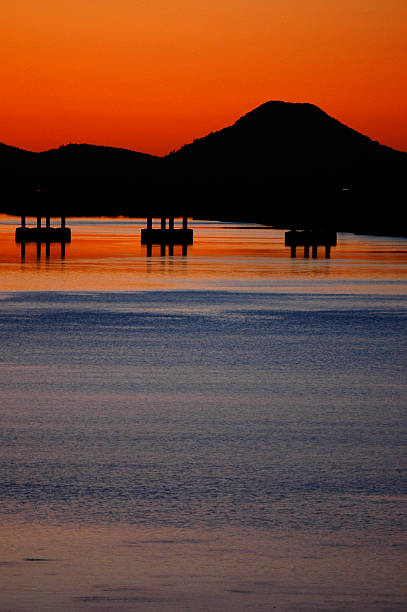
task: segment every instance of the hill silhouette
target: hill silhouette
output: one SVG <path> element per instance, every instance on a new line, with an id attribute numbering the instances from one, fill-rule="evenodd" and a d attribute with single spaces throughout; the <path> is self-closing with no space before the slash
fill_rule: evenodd
<path id="1" fill-rule="evenodd" d="M 234 217 L 251 219 L 253 215 L 267 222 L 291 225 L 294 218 L 299 224 L 348 227 L 362 225 L 372 231 L 377 231 L 386 224 L 387 212 L 405 221 L 399 202 L 400 193 L 405 192 L 404 182 L 407 168 L 407 155 L 378 143 L 339 122 L 314 105 L 279 102 L 267 102 L 244 116 L 231 126 L 207 136 L 181 148 L 178 152 L 169 157 L 174 166 L 174 175 L 179 167 L 183 176 L 179 180 L 188 180 L 192 186 L 201 183 L 202 213 L 215 190 L 222 202 L 221 209 L 229 219 Z M 388 222 L 394 225 L 394 217 Z"/>
<path id="2" fill-rule="evenodd" d="M 123 149 L 81 144 L 68 145 L 38 154 L 0 144 L 0 158 L 2 181 L 8 196 L 4 212 L 42 208 L 52 210 L 63 208 L 67 214 L 113 215 L 124 214 L 135 216 L 149 213 L 188 214 L 195 217 L 253 221 L 293 227 L 331 227 L 351 231 L 407 235 L 406 215 L 404 209 L 406 193 L 407 155 L 378 143 L 339 122 L 314 105 L 271 101 L 249 112 L 230 126 L 201 138 L 162 158 Z"/>

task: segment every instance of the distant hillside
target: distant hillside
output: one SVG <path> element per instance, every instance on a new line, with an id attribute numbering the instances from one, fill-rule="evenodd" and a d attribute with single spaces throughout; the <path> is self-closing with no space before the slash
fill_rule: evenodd
<path id="1" fill-rule="evenodd" d="M 0 176 L 3 183 L 9 172 L 16 172 L 20 168 L 20 172 L 27 173 L 29 166 L 33 161 L 37 154 L 8 145 L 0 143 Z"/>
<path id="2" fill-rule="evenodd" d="M 405 220 L 403 211 L 399 205 L 400 195 L 406 192 L 404 184 L 407 172 L 407 154 L 382 145 L 335 120 L 317 107 L 310 104 L 296 104 L 281 102 L 268 102 L 243 116 L 233 125 L 188 144 L 169 156 L 174 176 L 178 173 L 180 183 L 188 181 L 192 189 L 196 186 L 200 195 L 203 215 L 208 202 L 216 200 L 213 210 L 222 211 L 227 218 L 261 219 L 272 223 L 293 224 L 294 217 L 303 224 L 329 224 L 346 226 L 349 219 L 353 225 L 377 226 L 386 222 L 372 209 L 386 205 L 386 212 Z"/>
<path id="3" fill-rule="evenodd" d="M 15 173 L 21 175 L 35 176 L 39 173 L 45 176 L 85 176 L 90 175 L 107 176 L 131 176 L 139 169 L 149 168 L 151 164 L 158 161 L 158 157 L 125 149 L 85 144 L 69 144 L 53 149 L 38 153 L 28 151 L 0 143 L 0 162 L 2 171 L 6 168 L 13 169 Z"/>
<path id="4" fill-rule="evenodd" d="M 124 149 L 84 144 L 71 144 L 38 153 L 34 153 L 0 144 L 1 180 L 7 195 L 6 203 L 1 207 L 8 212 L 22 209 L 35 212 L 39 207 L 43 210 L 54 210 L 62 206 L 68 214 L 87 214 L 91 215 L 120 214 L 125 205 L 132 211 L 136 200 L 140 202 L 154 183 L 163 162 L 159 157 Z"/>
<path id="5" fill-rule="evenodd" d="M 144 176 L 160 159 L 154 156 L 125 149 L 85 144 L 69 144 L 58 148 L 38 153 L 38 162 L 42 172 L 46 175 L 61 176 L 72 176 L 85 177 L 89 176 L 100 177 L 131 177 L 137 175 Z"/>
<path id="6" fill-rule="evenodd" d="M 0 176 L 6 196 L 2 211 L 32 210 L 64 208 L 67 214 L 117 214 L 140 215 L 164 212 L 178 214 L 185 212 L 196 217 L 247 220 L 287 226 L 330 226 L 351 231 L 407 234 L 405 206 L 406 197 L 407 155 L 378 143 L 339 122 L 314 105 L 279 102 L 267 102 L 242 117 L 232 125 L 184 146 L 178 151 L 162 158 L 123 149 L 83 144 L 73 144 L 40 153 L 33 153 L 5 145 L 0 145 Z"/>

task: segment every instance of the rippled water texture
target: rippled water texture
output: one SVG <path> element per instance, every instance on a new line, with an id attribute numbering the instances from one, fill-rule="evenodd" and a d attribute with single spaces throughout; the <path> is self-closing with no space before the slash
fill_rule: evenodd
<path id="1" fill-rule="evenodd" d="M 132 220 L 78 221 L 63 258 L 56 244 L 37 258 L 36 245 L 28 245 L 23 260 L 8 220 L 2 218 L 0 250 L 3 290 L 0 294 L 0 361 L 1 369 L 0 460 L 1 478 L 0 575 L 3 583 L 0 608 L 11 612 L 173 610 L 403 610 L 407 609 L 406 576 L 406 405 L 407 311 L 406 276 L 407 240 L 343 235 L 327 261 L 322 250 L 317 259 L 292 258 L 283 245 L 283 231 L 197 222 L 194 244 L 186 254 L 147 257 Z"/>

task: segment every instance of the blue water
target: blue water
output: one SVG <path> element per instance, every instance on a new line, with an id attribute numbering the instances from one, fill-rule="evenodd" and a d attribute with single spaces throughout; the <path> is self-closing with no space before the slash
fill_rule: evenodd
<path id="1" fill-rule="evenodd" d="M 406 392 L 407 388 L 407 296 L 379 295 L 252 294 L 215 291 L 132 292 L 128 293 L 3 293 L 0 302 L 1 413 L 0 418 L 1 516 L 32 522 L 81 523 L 127 523 L 154 526 L 247 526 L 283 530 L 356 533 L 397 534 L 405 528 L 407 448 Z"/>

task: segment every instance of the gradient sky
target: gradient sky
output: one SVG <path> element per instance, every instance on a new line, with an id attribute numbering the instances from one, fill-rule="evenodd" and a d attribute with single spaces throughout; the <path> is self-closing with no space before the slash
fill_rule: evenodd
<path id="1" fill-rule="evenodd" d="M 0 142 L 38 151 L 74 141 L 125 147 L 149 153 L 164 154 L 199 136 L 233 123 L 237 118 L 267 100 L 305 101 L 314 103 L 339 120 L 383 143 L 407 151 L 407 0 L 10 0 L 1 0 L 0 39 L 0 115 L 1 119 Z"/>

